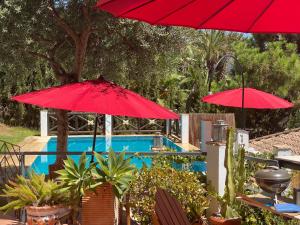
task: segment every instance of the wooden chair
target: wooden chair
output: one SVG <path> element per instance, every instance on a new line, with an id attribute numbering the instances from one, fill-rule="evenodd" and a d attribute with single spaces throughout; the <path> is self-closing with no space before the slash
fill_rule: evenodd
<path id="1" fill-rule="evenodd" d="M 184 211 L 178 201 L 173 197 L 165 190 L 161 189 L 158 189 L 155 197 L 156 205 L 155 203 L 154 213 L 152 217 L 152 221 L 153 225 L 191 225 Z"/>

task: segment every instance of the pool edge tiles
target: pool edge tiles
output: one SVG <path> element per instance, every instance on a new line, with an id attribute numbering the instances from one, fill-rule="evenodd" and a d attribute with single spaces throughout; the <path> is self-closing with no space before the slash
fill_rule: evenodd
<path id="1" fill-rule="evenodd" d="M 165 143 L 171 143 L 175 150 L 188 151 L 194 151 L 199 150 L 199 148 L 190 144 L 184 144 L 172 141 L 172 140 L 167 137 L 163 135 L 159 135 L 163 138 L 163 143 L 165 146 Z M 149 134 L 140 134 L 136 135 L 113 135 L 109 136 L 103 135 L 97 135 L 96 143 L 97 141 L 97 140 L 109 137 L 116 139 L 119 138 L 132 138 L 133 140 L 136 138 L 152 138 L 157 135 Z M 74 139 L 78 138 L 82 139 L 86 138 L 87 139 L 94 137 L 91 135 L 70 135 L 68 136 L 68 140 L 70 139 Z M 49 136 L 49 141 L 53 141 L 53 140 L 57 139 L 57 136 Z M 171 146 L 167 146 L 165 147 L 169 147 Z"/>

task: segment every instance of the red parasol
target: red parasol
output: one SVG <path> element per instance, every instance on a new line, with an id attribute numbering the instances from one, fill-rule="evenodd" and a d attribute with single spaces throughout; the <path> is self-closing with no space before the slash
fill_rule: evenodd
<path id="1" fill-rule="evenodd" d="M 212 29 L 256 33 L 300 33 L 300 27 L 299 23 L 300 19 L 300 0 L 99 0 L 96 7 L 109 12 L 118 17 L 135 19 L 158 25 L 191 27 L 197 29 Z"/>

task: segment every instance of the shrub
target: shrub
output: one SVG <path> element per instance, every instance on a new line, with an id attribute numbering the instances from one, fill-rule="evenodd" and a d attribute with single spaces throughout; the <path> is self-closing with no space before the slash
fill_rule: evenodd
<path id="1" fill-rule="evenodd" d="M 29 174 L 29 179 L 22 176 L 18 176 L 16 182 L 10 181 L 5 187 L 1 196 L 6 197 L 10 200 L 8 203 L 0 208 L 0 210 L 5 211 L 5 212 L 20 209 L 26 206 L 34 206 L 38 207 L 45 206 L 51 206 L 59 204 L 67 204 L 69 200 L 69 193 L 62 189 L 62 186 L 58 183 L 52 180 L 46 180 L 44 175 L 38 175 L 33 172 Z"/>
<path id="2" fill-rule="evenodd" d="M 191 221 L 199 218 L 204 212 L 204 211 L 208 206 L 208 201 L 206 195 L 206 191 L 203 184 L 200 183 L 198 174 L 187 171 L 178 171 L 167 165 L 162 166 L 154 166 L 151 168 L 142 168 L 132 185 L 130 192 L 130 203 L 132 206 L 133 215 L 137 222 L 143 224 L 151 224 L 151 216 L 154 210 L 155 198 L 157 187 L 165 189 L 171 194 L 176 197 L 183 207 Z"/>

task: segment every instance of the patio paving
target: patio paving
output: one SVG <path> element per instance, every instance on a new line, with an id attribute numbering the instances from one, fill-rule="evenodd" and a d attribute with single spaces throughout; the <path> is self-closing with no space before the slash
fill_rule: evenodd
<path id="1" fill-rule="evenodd" d="M 23 224 L 21 223 L 16 219 L 12 216 L 8 215 L 4 215 L 3 213 L 0 213 L 0 225 L 19 225 Z"/>

